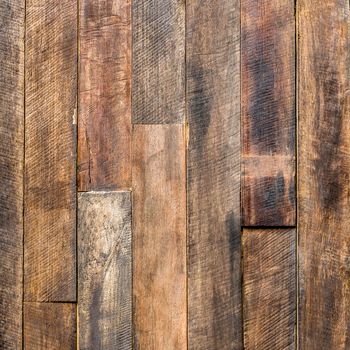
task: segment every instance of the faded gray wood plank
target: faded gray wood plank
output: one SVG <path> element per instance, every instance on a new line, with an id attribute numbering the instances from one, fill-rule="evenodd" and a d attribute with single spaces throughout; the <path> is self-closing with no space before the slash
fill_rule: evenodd
<path id="1" fill-rule="evenodd" d="M 131 192 L 87 192 L 78 194 L 78 296 L 79 330 L 79 349 L 110 350 L 114 349 L 127 350 L 132 349 L 132 308 L 131 301 L 132 297 L 131 244 Z"/>

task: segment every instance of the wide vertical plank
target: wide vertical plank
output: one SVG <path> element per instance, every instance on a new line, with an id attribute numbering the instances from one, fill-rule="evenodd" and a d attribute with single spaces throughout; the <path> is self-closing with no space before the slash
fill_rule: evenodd
<path id="1" fill-rule="evenodd" d="M 290 226 L 295 224 L 295 126 L 296 122 L 295 111 L 295 30 L 294 1 L 286 0 L 242 0 L 242 108 L 242 221 L 244 226 Z"/>
<path id="2" fill-rule="evenodd" d="M 240 0 L 194 0 L 187 2 L 187 103 L 189 131 L 188 158 L 188 255 L 188 318 L 189 322 L 188 339 L 190 349 L 231 349 L 242 349 L 241 301 L 240 244 L 240 16 Z"/>
<path id="3" fill-rule="evenodd" d="M 80 191 L 104 189 L 126 189 L 131 187 L 131 45 L 130 0 L 80 0 L 80 55 L 78 137 L 78 187 Z"/>
<path id="4" fill-rule="evenodd" d="M 300 273 L 299 350 L 323 349 L 338 350 L 350 349 L 350 215 L 349 188 L 350 170 L 350 28 L 349 1 L 345 0 L 316 1 L 298 0 L 298 35 L 299 39 L 298 78 L 299 89 L 298 93 L 299 125 L 298 153 L 299 227 L 299 269 Z"/>
<path id="5" fill-rule="evenodd" d="M 134 345 L 136 350 L 186 349 L 187 316 L 186 303 L 186 203 L 185 146 L 184 128 L 180 125 L 135 125 L 133 132 L 133 268 Z"/>
<path id="6" fill-rule="evenodd" d="M 24 109 L 23 95 L 24 81 L 24 17 L 25 13 L 23 0 L 1 0 L 0 5 L 0 119 L 0 277 L 0 349 L 20 349 L 22 345 L 22 265 L 23 221 L 22 217 L 23 209 L 23 131 Z"/>
<path id="7" fill-rule="evenodd" d="M 77 46 L 77 2 L 73 0 L 28 0 L 26 18 L 26 96 L 25 169 L 25 224 L 24 247 L 24 292 L 26 301 L 75 301 L 76 296 L 75 255 L 75 137 L 77 78 L 76 74 Z"/>
<path id="8" fill-rule="evenodd" d="M 160 1 L 148 0 L 134 0 L 132 5 L 133 11 L 133 59 L 132 80 L 133 84 L 132 95 L 133 123 L 154 124 L 165 124 L 178 123 L 184 121 L 185 109 L 185 2 L 181 0 L 164 0 Z"/>
<path id="9" fill-rule="evenodd" d="M 132 312 L 131 301 L 132 297 L 131 252 L 131 192 L 93 192 L 89 193 L 80 193 L 78 197 L 78 297 L 79 323 L 79 350 L 98 349 L 107 350 L 111 349 L 128 350 L 132 349 Z"/>
<path id="10" fill-rule="evenodd" d="M 295 350 L 296 295 L 296 229 L 244 229 L 242 239 L 243 261 L 243 302 L 244 345 L 246 350 L 257 349 L 261 350 L 282 349 Z"/>
<path id="11" fill-rule="evenodd" d="M 26 302 L 24 305 L 24 349 L 29 350 L 63 350 L 61 349 L 72 350 L 76 349 L 76 304 L 56 303 L 44 303 Z"/>

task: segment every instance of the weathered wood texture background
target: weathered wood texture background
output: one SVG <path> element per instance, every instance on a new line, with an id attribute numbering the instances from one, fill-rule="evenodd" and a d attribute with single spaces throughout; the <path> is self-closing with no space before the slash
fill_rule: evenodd
<path id="1" fill-rule="evenodd" d="M 0 350 L 68 350 L 72 349 L 93 350 L 350 350 L 350 8 L 347 0 L 1 0 L 0 11 Z"/>

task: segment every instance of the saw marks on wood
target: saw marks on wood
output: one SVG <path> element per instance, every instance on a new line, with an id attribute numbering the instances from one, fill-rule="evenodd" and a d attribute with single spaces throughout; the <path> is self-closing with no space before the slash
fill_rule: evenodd
<path id="1" fill-rule="evenodd" d="M 89 193 L 79 193 L 78 198 L 78 298 L 79 322 L 79 349 L 110 350 L 114 349 L 127 350 L 132 349 L 132 308 L 131 301 L 132 297 L 131 244 L 131 192 L 91 192 Z"/>
<path id="2" fill-rule="evenodd" d="M 134 330 L 134 347 L 139 350 L 144 349 L 150 350 L 169 349 L 186 349 L 187 338 L 186 277 L 186 187 L 185 164 L 185 142 L 184 127 L 180 125 L 134 125 L 133 130 L 133 288 Z"/>

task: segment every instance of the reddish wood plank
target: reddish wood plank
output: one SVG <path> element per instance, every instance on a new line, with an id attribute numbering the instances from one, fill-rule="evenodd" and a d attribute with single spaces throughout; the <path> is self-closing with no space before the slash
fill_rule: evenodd
<path id="1" fill-rule="evenodd" d="M 187 349 L 186 268 L 186 187 L 185 164 L 185 143 L 184 130 L 181 125 L 135 125 L 133 132 L 133 276 L 134 339 L 135 349 L 157 350 L 162 349 Z"/>
<path id="2" fill-rule="evenodd" d="M 244 345 L 247 350 L 254 349 L 265 350 L 276 349 L 295 349 L 296 297 L 296 229 L 244 229 L 242 239 L 243 261 L 243 313 L 244 335 Z"/>
<path id="3" fill-rule="evenodd" d="M 24 21 L 25 14 L 24 5 L 24 0 L 1 0 L 0 5 L 0 133 L 0 277 L 0 349 L 22 349 L 22 302 L 23 224 L 23 174 L 24 94 Z"/>
<path id="4" fill-rule="evenodd" d="M 316 1 L 300 0 L 298 4 L 298 35 L 299 39 L 298 76 L 298 106 L 299 114 L 298 165 L 299 267 L 300 275 L 299 350 L 327 349 L 332 350 L 350 349 L 350 215 L 349 189 L 350 169 L 350 23 L 349 1 L 345 0 Z"/>
<path id="5" fill-rule="evenodd" d="M 290 226 L 295 224 L 295 126 L 296 121 L 295 112 L 295 29 L 294 2 L 289 0 L 242 0 L 242 117 L 242 220 L 244 226 Z"/>
<path id="6" fill-rule="evenodd" d="M 123 189 L 131 187 L 131 93 L 130 89 L 131 77 L 131 45 L 130 0 L 80 0 L 80 53 L 78 140 L 78 187 L 80 191 L 104 189 Z"/>
<path id="7" fill-rule="evenodd" d="M 25 95 L 26 117 L 25 148 L 25 223 L 24 246 L 24 292 L 26 301 L 76 301 L 75 233 L 75 196 L 76 191 L 75 166 L 76 159 L 75 152 L 75 124 L 77 84 L 77 4 L 75 0 L 46 0 L 42 1 L 28 0 L 26 6 L 26 90 Z"/>

